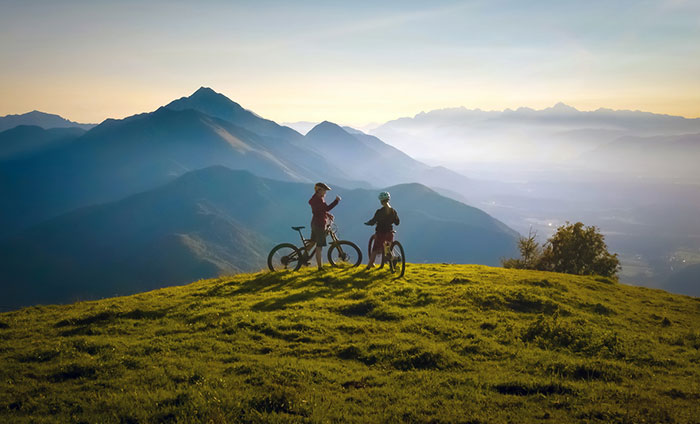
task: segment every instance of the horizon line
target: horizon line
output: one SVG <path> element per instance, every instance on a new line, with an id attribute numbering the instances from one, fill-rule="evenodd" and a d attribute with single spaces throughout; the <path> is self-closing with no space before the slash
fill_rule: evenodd
<path id="1" fill-rule="evenodd" d="M 269 117 L 246 107 L 222 93 L 212 89 L 215 93 L 223 95 L 228 99 L 238 104 L 246 110 L 263 118 L 271 120 L 281 125 L 301 123 L 320 123 L 325 121 L 335 123 L 341 125 L 365 127 L 384 123 L 402 119 L 413 119 L 421 115 L 443 111 L 460 110 L 489 113 L 498 113 L 524 111 L 542 112 L 548 110 L 554 109 L 558 106 L 565 107 L 572 109 L 576 112 L 585 113 L 589 113 L 601 111 L 618 112 L 644 113 L 654 115 L 670 117 L 676 117 L 691 120 L 700 119 L 700 115 L 694 117 L 682 115 L 637 109 L 617 109 L 601 106 L 594 109 L 581 109 L 561 101 L 559 101 L 550 106 L 539 109 L 528 106 L 518 106 L 517 108 L 507 107 L 503 109 L 483 109 L 479 107 L 470 108 L 463 105 L 457 106 L 450 106 L 426 110 L 422 110 L 412 115 L 408 115 L 400 116 L 383 121 L 379 120 L 361 123 L 327 119 L 323 120 L 309 120 L 305 119 L 293 120 L 288 119 L 278 120 Z M 10 113 L 0 116 L 0 118 L 4 118 L 14 116 L 21 116 L 36 112 L 45 114 L 58 116 L 61 118 L 80 125 L 98 125 L 109 119 L 122 120 L 129 117 L 145 113 L 151 113 L 171 102 L 157 106 L 154 110 L 137 112 L 125 115 L 121 117 L 108 116 L 97 122 L 83 122 L 71 118 L 66 115 L 60 113 L 43 111 L 36 109 L 21 113 Z M 186 98 L 190 96 L 182 96 L 175 99 Z"/>

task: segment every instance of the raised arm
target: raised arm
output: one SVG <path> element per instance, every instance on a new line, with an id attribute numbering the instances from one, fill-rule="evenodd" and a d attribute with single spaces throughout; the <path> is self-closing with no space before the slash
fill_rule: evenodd
<path id="1" fill-rule="evenodd" d="M 339 199 L 337 196 L 336 199 L 334 201 L 327 205 L 324 204 L 325 208 L 326 206 L 326 211 L 329 211 L 333 209 L 339 203 Z"/>

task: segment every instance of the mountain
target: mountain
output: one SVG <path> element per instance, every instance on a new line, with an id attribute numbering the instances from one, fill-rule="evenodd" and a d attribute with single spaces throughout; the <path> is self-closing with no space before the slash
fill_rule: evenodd
<path id="1" fill-rule="evenodd" d="M 262 118 L 209 88 L 201 88 L 190 96 L 181 98 L 153 112 L 136 115 L 120 120 L 108 119 L 72 142 L 50 151 L 0 164 L 0 194 L 12 206 L 0 211 L 0 239 L 49 218 L 78 207 L 116 200 L 135 193 L 153 188 L 189 171 L 216 165 L 248 170 L 260 176 L 290 181 L 325 181 L 346 187 L 378 187 L 410 182 L 418 182 L 449 191 L 454 186 L 468 187 L 469 182 L 465 177 L 443 168 L 431 167 L 417 161 L 375 137 L 356 131 L 351 134 L 337 125 L 327 122 L 318 125 L 304 137 L 291 129 Z"/>
<path id="2" fill-rule="evenodd" d="M 73 127 L 44 129 L 37 126 L 20 125 L 0 133 L 0 161 L 13 159 L 30 154 L 34 154 L 48 148 L 56 148 L 77 138 L 85 133 L 85 130 Z"/>
<path id="3" fill-rule="evenodd" d="M 213 117 L 222 119 L 262 136 L 276 138 L 284 140 L 296 140 L 301 138 L 301 135 L 292 129 L 278 124 L 273 121 L 265 119 L 250 111 L 245 109 L 238 104 L 222 94 L 216 92 L 210 88 L 206 87 L 202 87 L 188 97 L 183 97 L 168 104 L 165 108 L 173 110 L 196 110 Z"/>
<path id="4" fill-rule="evenodd" d="M 700 309 L 696 298 L 615 283 L 601 278 L 466 265 L 408 264 L 405 278 L 393 281 L 385 271 L 335 270 L 245 274 L 217 278 L 131 296 L 58 306 L 41 306 L 0 314 L 0 378 L 0 422 L 181 423 L 409 423 L 697 423 L 700 373 L 698 362 Z"/>
<path id="5" fill-rule="evenodd" d="M 320 154 L 351 177 L 372 182 L 375 186 L 388 185 L 410 182 L 417 182 L 438 188 L 449 188 L 456 185 L 466 189 L 471 183 L 466 177 L 443 167 L 432 167 L 414 159 L 391 145 L 385 143 L 378 138 L 350 128 L 344 128 L 325 120 L 308 132 L 304 138 L 304 145 Z"/>
<path id="6" fill-rule="evenodd" d="M 367 187 L 366 178 L 351 178 L 346 174 L 339 171 L 337 167 L 317 152 L 307 148 L 303 141 L 303 136 L 292 129 L 278 124 L 273 121 L 261 117 L 253 112 L 246 109 L 222 94 L 207 87 L 202 87 L 191 95 L 174 101 L 164 107 L 168 110 L 196 110 L 206 115 L 221 119 L 239 127 L 255 133 L 267 142 L 268 149 L 278 158 L 294 163 L 298 167 L 303 169 L 303 173 L 312 180 L 329 180 L 347 187 Z"/>
<path id="7" fill-rule="evenodd" d="M 68 127 L 80 128 L 84 130 L 88 130 L 95 126 L 95 124 L 82 124 L 65 119 L 58 115 L 41 112 L 35 110 L 24 114 L 12 115 L 7 115 L 0 118 L 0 132 L 13 128 L 20 125 L 33 126 L 37 126 L 45 129 L 58 128 L 70 128 Z"/>
<path id="8" fill-rule="evenodd" d="M 418 160 L 462 165 L 472 162 L 489 162 L 535 164 L 557 163 L 567 166 L 569 161 L 588 151 L 604 145 L 624 136 L 647 137 L 663 135 L 669 136 L 700 132 L 700 118 L 694 119 L 636 111 L 601 109 L 590 111 L 580 111 L 562 103 L 539 111 L 529 108 L 507 109 L 503 111 L 484 111 L 479 109 L 453 108 L 422 112 L 413 117 L 401 118 L 387 122 L 370 132 Z M 449 158 L 445 158 L 445 152 L 449 152 Z"/>
<path id="9" fill-rule="evenodd" d="M 308 130 L 305 136 L 285 126 L 281 126 L 254 113 L 245 109 L 225 96 L 207 87 L 202 87 L 188 97 L 184 97 L 168 104 L 166 108 L 177 110 L 194 109 L 208 115 L 222 119 L 271 139 L 279 146 L 294 146 L 302 150 L 304 154 L 294 155 L 290 152 L 285 152 L 284 157 L 293 157 L 296 162 L 304 164 L 308 169 L 313 169 L 327 161 L 332 169 L 318 169 L 325 179 L 332 178 L 346 186 L 364 186 L 357 181 L 371 181 L 375 186 L 388 185 L 410 182 L 420 182 L 431 186 L 447 188 L 453 184 L 469 185 L 467 178 L 443 168 L 434 168 L 417 161 L 395 148 L 375 137 L 350 128 L 343 128 L 333 123 L 325 121 Z M 343 173 L 337 176 L 339 169 Z"/>
<path id="10" fill-rule="evenodd" d="M 227 121 L 215 118 L 192 109 L 180 110 L 161 108 L 154 112 L 137 115 L 121 120 L 107 120 L 71 143 L 59 148 L 16 161 L 0 163 L 0 194 L 11 206 L 0 211 L 0 238 L 56 215 L 81 206 L 115 200 L 163 184 L 187 172 L 215 165 L 221 165 L 237 169 L 247 169 L 261 176 L 284 180 L 314 182 L 323 179 L 353 187 L 363 185 L 351 181 L 339 170 L 315 153 L 291 143 L 260 136 Z"/>
<path id="11" fill-rule="evenodd" d="M 223 272 L 251 271 L 265 268 L 267 254 L 275 244 L 286 241 L 298 243 L 298 235 L 289 228 L 295 225 L 309 225 L 310 211 L 307 201 L 313 195 L 311 185 L 272 180 L 221 167 L 213 167 L 189 173 L 164 186 L 111 203 L 80 209 L 35 226 L 0 244 L 2 294 L 1 309 L 42 302 L 60 302 L 136 292 L 218 275 Z M 514 255 L 517 234 L 501 223 L 479 210 L 442 196 L 420 184 L 406 184 L 387 188 L 392 194 L 392 203 L 399 213 L 403 223 L 396 229 L 411 262 L 444 262 L 497 264 L 500 258 Z M 340 194 L 344 200 L 334 209 L 340 237 L 356 242 L 364 251 L 373 229 L 361 224 L 370 218 L 379 206 L 375 190 L 348 190 L 335 187 L 331 194 Z"/>

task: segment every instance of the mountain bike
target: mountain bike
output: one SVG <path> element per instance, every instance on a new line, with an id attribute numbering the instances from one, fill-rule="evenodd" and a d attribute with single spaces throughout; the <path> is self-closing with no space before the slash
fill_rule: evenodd
<path id="1" fill-rule="evenodd" d="M 403 247 L 399 241 L 395 240 L 390 244 L 386 242 L 382 251 L 380 269 L 386 264 L 388 264 L 390 272 L 394 274 L 398 273 L 397 278 L 403 277 L 405 272 L 405 256 Z M 375 237 L 374 233 L 370 238 L 368 244 L 368 254 L 371 256 L 374 245 Z"/>
<path id="2" fill-rule="evenodd" d="M 299 233 L 302 244 L 298 247 L 291 243 L 281 243 L 274 247 L 270 252 L 267 260 L 268 266 L 271 271 L 296 271 L 303 265 L 310 265 L 311 261 L 315 255 L 317 247 L 314 242 L 309 239 L 304 238 L 301 230 L 305 228 L 304 226 L 290 227 Z M 357 245 L 350 241 L 344 240 L 339 240 L 337 236 L 338 229 L 332 218 L 326 227 L 326 234 L 331 236 L 332 241 L 329 245 L 327 256 L 329 263 L 335 267 L 354 267 L 359 266 L 362 261 L 362 254 L 360 249 Z"/>

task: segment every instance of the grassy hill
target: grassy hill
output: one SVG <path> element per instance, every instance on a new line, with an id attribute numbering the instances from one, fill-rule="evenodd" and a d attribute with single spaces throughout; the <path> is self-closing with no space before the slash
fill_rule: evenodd
<path id="1" fill-rule="evenodd" d="M 434 422 L 698 422 L 700 415 L 700 299 L 670 294 L 662 291 L 622 285 L 601 278 L 463 265 L 408 265 L 406 279 L 394 281 L 383 271 L 303 271 L 291 274 L 263 273 L 225 277 L 124 297 L 59 306 L 40 306 L 0 314 L 0 422 Z"/>

